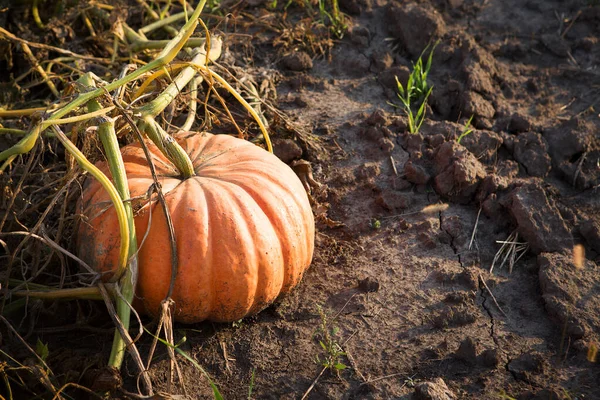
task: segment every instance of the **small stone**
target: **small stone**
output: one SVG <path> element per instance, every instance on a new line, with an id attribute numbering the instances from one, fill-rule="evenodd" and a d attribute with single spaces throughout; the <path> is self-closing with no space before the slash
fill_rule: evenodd
<path id="1" fill-rule="evenodd" d="M 388 211 L 401 210 L 408 208 L 412 202 L 411 197 L 405 194 L 388 191 L 385 191 L 376 198 L 376 203 L 383 208 Z"/>
<path id="2" fill-rule="evenodd" d="M 358 282 L 358 289 L 365 293 L 371 293 L 376 292 L 378 291 L 380 287 L 380 283 L 376 280 L 372 278 L 368 277 L 364 279 L 363 279 Z"/>

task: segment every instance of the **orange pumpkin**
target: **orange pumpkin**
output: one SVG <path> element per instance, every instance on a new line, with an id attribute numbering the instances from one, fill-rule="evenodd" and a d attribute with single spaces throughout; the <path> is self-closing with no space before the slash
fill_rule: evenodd
<path id="1" fill-rule="evenodd" d="M 152 143 L 148 143 L 174 226 L 179 267 L 172 298 L 175 302 L 175 319 L 187 323 L 209 320 L 222 322 L 238 320 L 265 308 L 281 294 L 288 292 L 300 281 L 312 258 L 314 247 L 314 220 L 308 198 L 301 182 L 291 169 L 272 154 L 246 141 L 225 135 L 190 133 L 176 137 L 192 161 L 197 176 L 182 180 L 179 173 Z M 123 147 L 122 152 L 134 209 L 138 247 L 139 276 L 136 291 L 136 307 L 154 315 L 168 292 L 171 276 L 171 255 L 169 235 L 163 208 L 154 196 L 152 203 L 144 198 L 153 182 L 148 163 L 139 144 Z M 116 269 L 121 238 L 116 215 L 106 192 L 96 180 L 88 179 L 85 184 L 79 210 L 83 210 L 85 218 L 79 225 L 77 246 L 80 257 L 98 271 L 108 275 Z M 110 176 L 108 165 L 104 162 L 97 164 L 104 173 Z"/>

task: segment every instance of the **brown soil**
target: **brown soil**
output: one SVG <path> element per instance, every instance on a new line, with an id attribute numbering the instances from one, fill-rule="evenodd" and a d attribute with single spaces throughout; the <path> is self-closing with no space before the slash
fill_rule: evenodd
<path id="1" fill-rule="evenodd" d="M 225 398 L 246 398 L 251 385 L 253 398 L 298 399 L 315 383 L 307 399 L 493 399 L 505 394 L 518 399 L 600 399 L 600 367 L 587 359 L 590 347 L 600 342 L 600 126 L 597 111 L 600 94 L 600 7 L 595 1 L 571 0 L 426 0 L 420 1 L 340 0 L 341 10 L 348 14 L 349 31 L 324 57 L 314 55 L 306 42 L 302 54 L 277 44 L 278 36 L 263 25 L 286 17 L 292 27 L 306 14 L 295 2 L 288 10 L 268 11 L 265 4 L 239 6 L 237 34 L 252 34 L 252 41 L 231 39 L 231 53 L 253 78 L 277 81 L 277 105 L 287 116 L 274 133 L 275 153 L 288 163 L 301 158 L 311 162 L 314 178 L 323 186 L 312 188 L 316 212 L 320 215 L 314 262 L 297 289 L 261 313 L 235 324 L 176 325 L 176 340 L 187 337 L 181 348 L 202 365 L 214 379 Z M 397 103 L 395 77 L 405 81 L 411 66 L 428 44 L 438 39 L 429 80 L 434 86 L 425 123 L 417 135 L 406 133 L 406 117 L 389 103 Z M 110 349 L 110 333 L 34 334 L 29 339 L 41 337 L 51 350 L 50 364 L 58 374 L 73 374 L 82 364 L 99 366 Z M 325 340 L 319 304 L 343 354 L 338 357 L 347 369 L 322 372 L 325 353 L 319 342 Z M 211 389 L 192 364 L 181 360 L 186 386 L 192 398 L 211 398 Z M 510 269 L 503 252 L 490 273 L 495 255 L 513 232 L 512 240 L 529 244 L 527 252 Z M 169 363 L 163 350 L 149 370 L 158 389 L 166 390 Z M 571 255 L 574 244 L 585 246 L 586 262 L 575 266 Z M 134 365 L 127 363 L 123 374 L 127 388 L 135 388 Z M 475 130 L 459 143 L 455 142 L 472 114 Z M 428 213 L 422 208 L 441 203 L 449 205 Z M 101 313 L 101 309 L 84 303 L 85 313 Z M 75 357 L 88 362 L 71 365 L 63 361 Z M 144 352 L 150 341 L 140 344 Z"/>

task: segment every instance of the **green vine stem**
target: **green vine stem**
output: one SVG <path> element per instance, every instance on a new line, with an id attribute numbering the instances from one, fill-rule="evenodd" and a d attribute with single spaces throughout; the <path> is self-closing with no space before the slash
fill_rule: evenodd
<path id="1" fill-rule="evenodd" d="M 187 179 L 195 175 L 194 167 L 189 157 L 183 148 L 177 143 L 173 137 L 166 132 L 151 116 L 147 116 L 138 122 L 139 129 L 147 135 L 158 148 L 175 166 L 182 175 L 183 179 Z"/>
<path id="2" fill-rule="evenodd" d="M 203 77 L 201 75 L 197 75 L 190 83 L 189 89 L 190 93 L 190 101 L 188 107 L 188 114 L 185 123 L 180 127 L 179 132 L 186 132 L 191 130 L 194 123 L 196 119 L 197 105 L 197 96 L 199 84 L 203 81 Z"/>
<path id="3" fill-rule="evenodd" d="M 190 14 L 184 11 L 165 18 L 160 19 L 143 27 L 143 28 L 139 29 L 139 33 L 145 34 L 149 33 L 159 28 L 168 26 L 172 23 L 185 18 L 185 17 Z"/>
<path id="4" fill-rule="evenodd" d="M 29 152 L 34 146 L 42 132 L 56 121 L 79 107 L 109 91 L 109 92 L 137 79 L 141 76 L 154 69 L 162 67 L 172 61 L 183 47 L 194 31 L 198 23 L 199 16 L 207 0 L 201 0 L 195 9 L 189 20 L 179 32 L 164 48 L 153 61 L 134 71 L 124 77 L 95 90 L 80 95 L 64 107 L 56 111 L 44 122 L 36 125 L 31 131 L 16 144 L 7 150 L 0 152 L 0 162 L 4 161 L 4 163 L 0 168 L 0 173 L 13 161 L 16 156 Z"/>
<path id="5" fill-rule="evenodd" d="M 58 139 L 70 154 L 74 157 L 81 167 L 99 181 L 103 188 L 107 191 L 116 211 L 120 230 L 121 238 L 129 238 L 129 227 L 127 221 L 127 214 L 120 196 L 114 185 L 106 175 L 97 167 L 88 160 L 85 156 L 57 126 L 53 125 L 52 127 Z M 119 255 L 118 271 L 122 274 L 126 269 L 127 263 L 129 256 L 129 240 L 122 240 Z"/>
<path id="6" fill-rule="evenodd" d="M 175 98 L 181 91 L 194 77 L 197 73 L 193 66 L 197 64 L 206 64 L 210 60 L 215 60 L 221 55 L 221 40 L 215 40 L 208 53 L 204 47 L 193 51 L 193 58 L 189 66 L 182 69 L 177 76 L 157 98 L 141 107 L 136 110 L 135 114 L 140 116 L 138 126 L 156 145 L 159 149 L 175 166 L 182 175 L 184 179 L 194 176 L 195 172 L 192 163 L 184 149 L 153 119 L 160 114 Z"/>
<path id="7" fill-rule="evenodd" d="M 205 65 L 209 60 L 214 61 L 221 55 L 222 42 L 218 37 L 210 42 L 210 51 L 207 57 L 205 46 L 194 50 L 192 59 L 190 62 L 191 66 L 186 67 L 181 70 L 177 76 L 167 87 L 163 92 L 152 101 L 138 108 L 136 112 L 141 114 L 142 118 L 149 116 L 154 118 L 162 112 L 175 98 L 181 91 L 192 79 L 197 73 L 193 65 Z"/>
<path id="8" fill-rule="evenodd" d="M 114 277 L 119 280 L 116 290 L 120 290 L 122 296 L 115 296 L 117 314 L 125 330 L 129 329 L 131 313 L 130 305 L 133 300 L 138 275 L 136 254 L 137 250 L 137 244 L 134 220 L 132 207 L 130 201 L 124 201 L 130 198 L 130 193 L 125 168 L 114 125 L 114 118 L 101 117 L 102 122 L 98 125 L 98 133 L 104 149 L 113 181 L 121 198 L 121 203 L 124 207 L 130 235 L 121 237 L 121 242 L 125 241 L 129 243 L 128 261 L 128 268 L 118 270 Z M 108 365 L 120 369 L 126 350 L 126 344 L 118 329 L 116 329 Z M 78 82 L 89 87 L 95 85 L 91 75 L 87 74 L 80 78 Z M 94 112 L 103 108 L 95 98 L 88 103 L 88 111 Z"/>

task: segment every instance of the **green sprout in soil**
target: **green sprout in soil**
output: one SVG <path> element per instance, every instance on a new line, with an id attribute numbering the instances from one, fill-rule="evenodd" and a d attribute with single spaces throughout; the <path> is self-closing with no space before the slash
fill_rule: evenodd
<path id="1" fill-rule="evenodd" d="M 348 28 L 348 26 L 345 21 L 345 15 L 340 11 L 338 0 L 317 0 L 316 4 L 318 7 L 318 18 L 321 26 L 328 27 L 330 33 L 338 39 L 342 39 Z M 302 5 L 307 11 L 310 17 L 315 17 L 316 12 L 314 8 L 314 3 L 310 0 L 302 0 Z M 268 4 L 272 10 L 277 6 L 277 0 L 274 0 Z M 284 8 L 287 9 L 295 0 L 288 0 Z"/>
<path id="2" fill-rule="evenodd" d="M 467 136 L 473 132 L 472 126 L 471 125 L 474 115 L 472 115 L 469 119 L 464 126 L 462 133 L 459 136 L 456 141 L 459 145 L 463 138 Z"/>
<path id="3" fill-rule="evenodd" d="M 252 399 L 252 396 L 255 384 L 255 376 L 256 368 L 252 368 L 252 369 L 249 386 L 248 390 L 248 394 L 247 399 L 250 400 Z"/>
<path id="4" fill-rule="evenodd" d="M 370 227 L 375 230 L 377 230 L 381 228 L 381 221 L 375 218 L 372 218 L 370 222 Z"/>
<path id="5" fill-rule="evenodd" d="M 340 328 L 335 327 L 329 328 L 327 316 L 320 305 L 317 305 L 317 309 L 320 316 L 321 322 L 318 332 L 319 337 L 320 335 L 319 343 L 323 351 L 322 358 L 318 355 L 316 357 L 316 361 L 325 368 L 334 371 L 339 375 L 339 372 L 347 368 L 347 366 L 340 361 L 340 358 L 346 355 L 341 346 L 336 339 Z"/>
<path id="6" fill-rule="evenodd" d="M 338 0 L 318 0 L 319 12 L 321 22 L 325 25 L 329 25 L 329 28 L 332 34 L 339 39 L 342 39 L 348 27 L 345 21 L 344 15 L 340 12 L 339 7 Z"/>
<path id="7" fill-rule="evenodd" d="M 436 42 L 431 49 L 428 56 L 426 64 L 423 64 L 423 56 L 430 46 L 427 46 L 419 57 L 416 63 L 413 64 L 413 69 L 409 76 L 406 86 L 404 87 L 396 75 L 397 89 L 397 95 L 401 102 L 401 107 L 405 113 L 408 119 L 408 129 L 411 134 L 417 134 L 425 118 L 427 102 L 432 91 L 433 87 L 428 84 L 427 80 L 431 67 L 434 50 L 438 43 Z"/>

